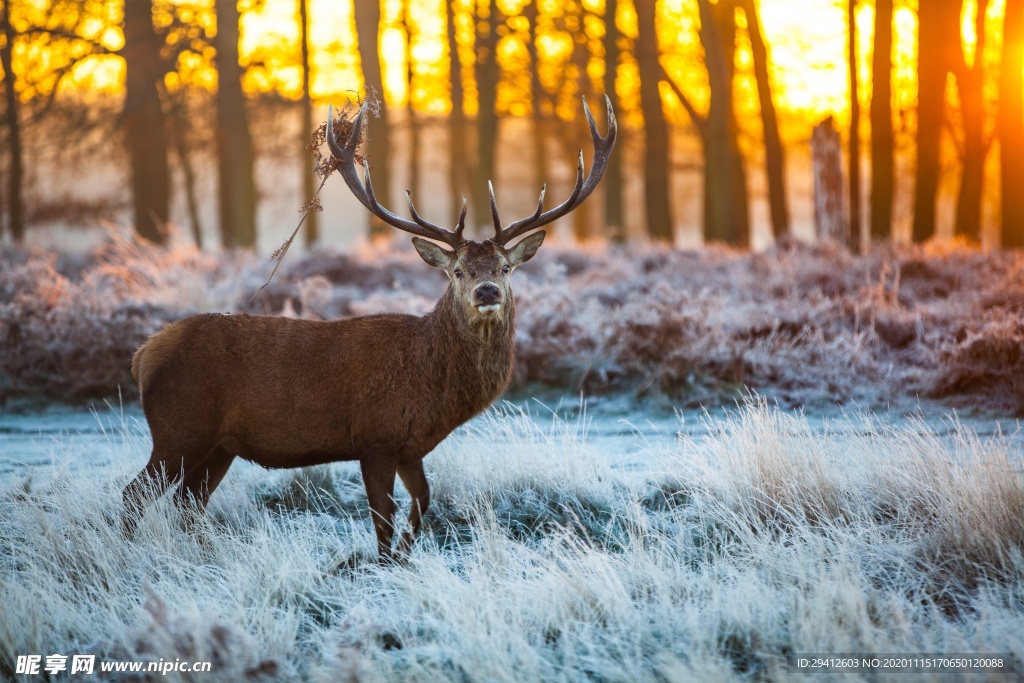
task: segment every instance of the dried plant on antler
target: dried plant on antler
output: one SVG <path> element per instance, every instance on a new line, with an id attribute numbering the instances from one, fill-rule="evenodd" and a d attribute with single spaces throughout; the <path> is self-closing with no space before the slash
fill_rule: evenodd
<path id="1" fill-rule="evenodd" d="M 325 155 L 322 150 L 327 138 L 326 131 L 326 121 L 310 134 L 310 141 L 306 148 L 315 162 L 313 171 L 323 180 L 330 176 L 339 166 L 340 160 L 329 153 Z M 333 131 L 336 139 L 348 142 L 353 132 L 353 121 L 350 117 L 354 108 L 350 102 L 344 105 L 333 122 Z M 372 113 L 379 112 L 380 103 L 373 88 L 369 88 L 365 100 L 357 101 L 361 106 L 365 101 L 368 110 Z M 363 156 L 357 156 L 361 164 L 363 160 Z M 364 138 L 365 129 L 359 133 Z M 360 144 L 364 141 L 360 139 L 356 145 Z"/>
<path id="2" fill-rule="evenodd" d="M 305 202 L 299 210 L 302 215 L 293 233 L 271 254 L 271 260 L 275 261 L 275 265 L 268 279 L 253 295 L 249 301 L 253 300 L 271 281 L 292 244 L 309 212 L 319 212 L 323 210 L 319 195 L 327 180 L 338 167 L 341 161 L 329 153 L 325 155 L 321 150 L 327 138 L 326 121 L 311 133 L 306 149 L 314 160 L 313 172 L 321 178 L 321 182 L 313 197 Z M 354 108 L 351 102 L 347 102 L 341 109 L 331 123 L 335 138 L 344 144 L 350 140 L 354 130 L 353 120 L 349 119 Z M 357 104 L 378 116 L 381 104 L 376 92 L 372 87 L 368 87 L 365 98 L 357 98 Z M 356 141 L 356 147 L 362 143 L 366 128 L 362 127 L 359 133 L 360 139 Z M 363 163 L 364 159 L 361 155 L 357 155 L 358 162 Z"/>

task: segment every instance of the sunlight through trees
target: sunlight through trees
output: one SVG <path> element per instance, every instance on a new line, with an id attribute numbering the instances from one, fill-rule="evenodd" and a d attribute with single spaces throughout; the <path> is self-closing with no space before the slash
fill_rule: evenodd
<path id="1" fill-rule="evenodd" d="M 356 99 L 371 85 L 383 102 L 366 147 L 380 194 L 393 207 L 407 187 L 454 216 L 466 193 L 475 230 L 488 223 L 487 180 L 494 180 L 502 196 L 521 204 L 542 182 L 561 187 L 581 146 L 579 96 L 609 94 L 625 128 L 599 201 L 588 204 L 563 228 L 574 239 L 702 241 L 759 247 L 789 234 L 813 238 L 809 143 L 813 127 L 830 115 L 845 139 L 849 214 L 857 247 L 862 203 L 872 241 L 916 241 L 953 237 L 990 246 L 1024 244 L 1021 182 L 1021 0 L 955 0 L 922 4 L 904 0 L 758 0 L 355 0 L 138 0 L 2 0 L 0 62 L 3 72 L 3 228 L 8 240 L 21 241 L 34 226 L 126 219 L 146 238 L 161 242 L 174 224 L 188 225 L 197 244 L 213 223 L 223 245 L 257 246 L 267 201 L 303 204 L 315 190 L 304 142 L 326 103 Z M 73 157 L 82 162 L 119 137 L 126 154 L 102 154 L 106 188 L 81 196 L 69 186 Z M 263 190 L 254 178 L 256 164 L 289 157 L 289 180 Z M 218 210 L 208 216 L 210 175 L 216 175 Z M 296 131 L 287 149 L 266 126 Z M 306 225 L 309 246 L 323 238 L 313 216 Z M 75 152 L 57 164 L 55 149 Z M 861 174 L 870 190 L 860 196 Z M 374 224 L 370 234 L 391 234 Z"/>

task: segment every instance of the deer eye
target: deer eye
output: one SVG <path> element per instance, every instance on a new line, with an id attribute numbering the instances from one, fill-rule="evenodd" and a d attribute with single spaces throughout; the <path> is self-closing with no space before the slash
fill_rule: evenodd
<path id="1" fill-rule="evenodd" d="M 454 272 L 455 277 L 461 279 L 463 276 L 463 272 L 462 270 L 457 268 Z"/>
<path id="2" fill-rule="evenodd" d="M 502 267 L 502 271 L 504 274 L 508 274 L 510 271 L 510 267 L 509 265 L 505 265 Z"/>

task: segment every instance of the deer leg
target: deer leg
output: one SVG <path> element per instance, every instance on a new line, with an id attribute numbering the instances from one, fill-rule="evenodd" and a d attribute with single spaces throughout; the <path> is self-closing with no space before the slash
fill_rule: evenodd
<path id="1" fill-rule="evenodd" d="M 154 434 L 153 439 L 153 451 L 146 466 L 126 485 L 121 493 L 121 499 L 125 507 L 121 515 L 121 532 L 125 538 L 132 538 L 145 511 L 146 504 L 160 497 L 181 478 L 182 471 L 192 459 L 187 456 L 181 459 L 177 464 L 172 464 L 177 460 L 168 455 L 172 453 L 180 453 L 181 449 Z"/>
<path id="2" fill-rule="evenodd" d="M 155 447 L 150 460 L 143 470 L 124 487 L 122 494 L 123 503 L 122 524 L 122 533 L 127 538 L 132 538 L 146 506 L 149 501 L 158 498 L 182 476 L 181 468 L 168 467 L 168 461 L 158 455 Z"/>
<path id="3" fill-rule="evenodd" d="M 392 544 L 395 506 L 393 498 L 396 469 L 396 464 L 392 458 L 366 458 L 360 461 L 361 470 L 377 538 L 378 561 L 381 565 L 393 562 Z"/>
<path id="4" fill-rule="evenodd" d="M 409 522 L 410 528 L 403 533 L 399 542 L 396 553 L 399 558 L 405 558 L 410 551 L 417 535 L 424 515 L 429 505 L 430 499 L 429 485 L 424 472 L 423 463 L 421 459 L 415 463 L 398 466 L 397 473 L 412 498 L 409 515 Z"/>
<path id="5" fill-rule="evenodd" d="M 153 450 L 148 464 L 123 490 L 124 511 L 122 519 L 123 532 L 129 539 L 134 533 L 148 499 L 155 499 L 163 495 L 168 488 L 176 483 L 199 463 L 205 461 L 210 453 L 209 446 L 210 440 L 201 434 L 180 430 L 175 426 L 154 421 L 152 416 L 148 415 L 153 439 Z"/>
<path id="6" fill-rule="evenodd" d="M 175 500 L 179 505 L 191 496 L 201 514 L 204 511 L 211 495 L 226 474 L 235 456 L 220 446 L 216 446 L 206 459 L 186 472 L 179 488 L 175 494 Z"/>

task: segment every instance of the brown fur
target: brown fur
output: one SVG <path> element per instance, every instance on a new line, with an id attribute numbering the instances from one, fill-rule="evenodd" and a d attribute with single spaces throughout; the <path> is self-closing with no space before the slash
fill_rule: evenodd
<path id="1" fill-rule="evenodd" d="M 430 500 L 421 460 L 454 429 L 489 406 L 507 387 L 513 368 L 514 304 L 507 272 L 530 258 L 544 239 L 538 232 L 509 250 L 492 243 L 466 243 L 453 252 L 417 238 L 416 247 L 425 261 L 448 272 L 452 282 L 434 309 L 424 317 L 392 314 L 323 322 L 242 315 L 199 314 L 171 324 L 151 337 L 133 358 L 132 372 L 141 389 L 143 408 L 153 436 L 153 453 L 147 466 L 124 490 L 126 530 L 131 533 L 141 512 L 143 492 L 181 480 L 178 497 L 192 496 L 203 507 L 237 455 L 268 468 L 300 467 L 345 460 L 359 460 L 374 520 L 381 559 L 391 559 L 394 480 L 398 474 L 413 498 L 409 530 L 398 549 L 407 553 Z M 497 286 L 499 309 L 489 313 L 479 312 L 479 287 L 487 282 Z"/>

